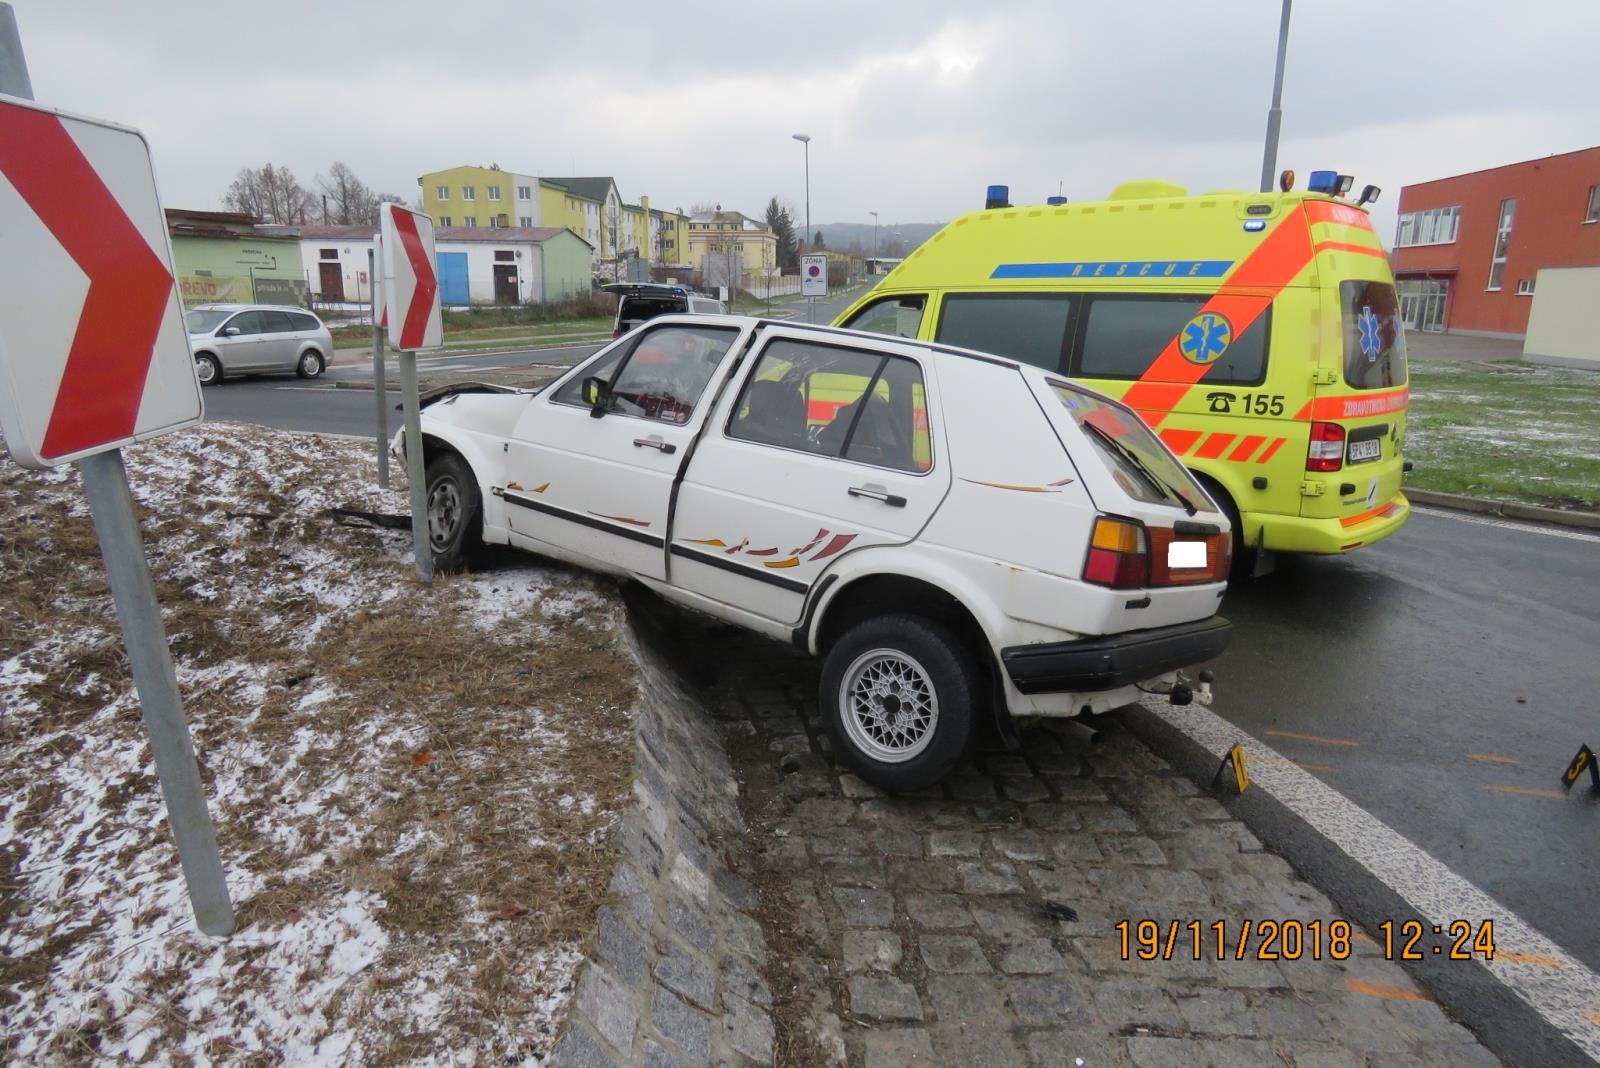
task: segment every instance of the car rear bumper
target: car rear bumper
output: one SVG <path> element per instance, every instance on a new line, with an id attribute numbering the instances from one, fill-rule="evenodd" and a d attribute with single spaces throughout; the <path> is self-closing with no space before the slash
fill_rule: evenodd
<path id="1" fill-rule="evenodd" d="M 1263 523 L 1263 546 L 1270 550 L 1314 554 L 1340 554 L 1376 542 L 1398 531 L 1408 519 L 1411 510 L 1409 502 L 1402 492 L 1397 492 L 1392 499 L 1375 508 L 1339 518 L 1314 519 L 1273 514 L 1258 516 Z"/>
<path id="2" fill-rule="evenodd" d="M 1231 623 L 1218 615 L 1194 622 L 1063 642 L 1010 647 L 1001 651 L 1001 660 L 1013 685 L 1023 694 L 1066 692 L 1088 693 L 1124 686 L 1214 658 L 1224 650 L 1231 636 Z"/>

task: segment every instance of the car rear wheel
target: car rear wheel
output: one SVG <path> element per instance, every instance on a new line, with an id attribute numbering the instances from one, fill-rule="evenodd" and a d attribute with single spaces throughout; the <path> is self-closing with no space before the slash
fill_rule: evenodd
<path id="1" fill-rule="evenodd" d="M 198 380 L 203 387 L 220 383 L 223 379 L 223 373 L 219 362 L 214 356 L 207 354 L 201 354 L 196 357 L 196 372 Z"/>
<path id="2" fill-rule="evenodd" d="M 425 480 L 428 532 L 435 568 L 442 571 L 457 570 L 464 566 L 468 557 L 481 543 L 481 495 L 476 479 L 464 461 L 457 454 L 445 452 L 437 455 L 427 463 Z"/>
<path id="3" fill-rule="evenodd" d="M 933 620 L 911 615 L 890 615 L 865 620 L 850 629 L 828 650 L 819 691 L 824 724 L 842 761 L 866 781 L 891 792 L 917 790 L 936 784 L 954 770 L 970 746 L 984 689 L 982 675 L 970 650 L 951 632 Z"/>
<path id="4" fill-rule="evenodd" d="M 314 350 L 308 350 L 300 356 L 296 371 L 297 375 L 303 379 L 312 379 L 317 377 L 322 373 L 324 366 L 321 354 Z"/>

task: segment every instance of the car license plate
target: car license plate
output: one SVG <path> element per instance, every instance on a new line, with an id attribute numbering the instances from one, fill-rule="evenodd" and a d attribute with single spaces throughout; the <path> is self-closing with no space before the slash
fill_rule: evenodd
<path id="1" fill-rule="evenodd" d="M 1168 545 L 1168 570 L 1205 568 L 1207 564 L 1207 547 L 1204 541 L 1173 541 Z"/>
<path id="2" fill-rule="evenodd" d="M 1348 459 L 1351 464 L 1379 459 L 1381 455 L 1381 439 L 1368 439 L 1370 440 L 1352 441 L 1348 448 Z"/>

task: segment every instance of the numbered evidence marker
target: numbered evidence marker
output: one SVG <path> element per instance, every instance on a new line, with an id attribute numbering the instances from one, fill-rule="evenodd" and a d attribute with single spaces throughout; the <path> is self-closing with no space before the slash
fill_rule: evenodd
<path id="1" fill-rule="evenodd" d="M 1213 784 L 1222 776 L 1223 772 L 1231 767 L 1238 792 L 1242 794 L 1249 786 L 1249 778 L 1247 770 L 1245 753 L 1241 744 L 1235 743 L 1225 755 L 1213 778 Z"/>
<path id="2" fill-rule="evenodd" d="M 1581 746 L 1562 776 L 1562 786 L 1569 791 L 1586 768 L 1590 774 L 1593 788 L 1600 791 L 1600 765 L 1597 765 L 1595 755 L 1587 744 Z"/>

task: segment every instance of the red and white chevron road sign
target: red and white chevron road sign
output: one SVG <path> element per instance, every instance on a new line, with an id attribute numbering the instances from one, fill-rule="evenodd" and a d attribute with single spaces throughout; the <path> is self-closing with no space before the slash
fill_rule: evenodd
<path id="1" fill-rule="evenodd" d="M 198 423 L 204 408 L 173 276 L 168 230 L 158 197 L 148 145 L 136 130 L 0 96 L 0 430 L 14 459 L 28 467 L 49 467 Z"/>
<path id="2" fill-rule="evenodd" d="M 380 230 L 384 285 L 383 311 L 387 318 L 387 330 L 391 346 L 398 350 L 408 351 L 439 346 L 442 341 L 442 318 L 432 221 L 431 217 L 391 203 L 382 204 Z"/>

